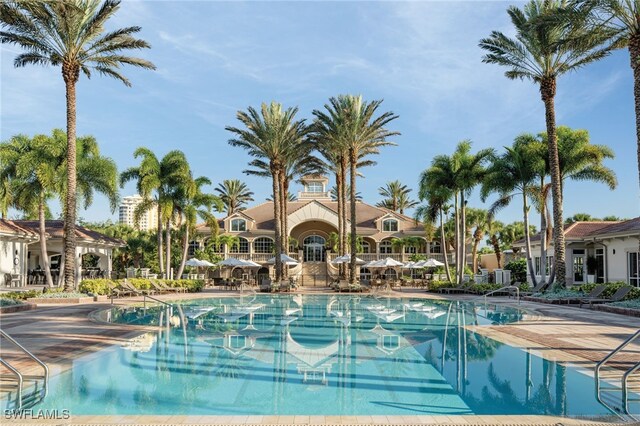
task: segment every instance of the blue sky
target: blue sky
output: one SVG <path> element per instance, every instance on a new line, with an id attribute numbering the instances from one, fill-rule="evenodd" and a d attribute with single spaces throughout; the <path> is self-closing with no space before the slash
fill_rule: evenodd
<path id="1" fill-rule="evenodd" d="M 544 110 L 536 87 L 528 82 L 506 80 L 499 66 L 482 64 L 478 41 L 494 30 L 513 33 L 505 11 L 509 2 L 255 2 L 125 1 L 111 26 L 141 25 L 141 37 L 152 43 L 152 49 L 139 54 L 157 64 L 157 72 L 125 69 L 134 87 L 95 75 L 90 81 L 83 77 L 78 85 L 78 135 L 91 134 L 97 137 L 103 153 L 115 159 L 121 171 L 136 164 L 132 154 L 136 147 L 147 146 L 161 156 L 173 148 L 185 151 L 196 176 L 205 175 L 216 184 L 224 179 L 239 178 L 247 182 L 261 203 L 270 193 L 269 181 L 241 174 L 249 159 L 243 150 L 229 146 L 225 125 L 236 125 L 235 111 L 274 100 L 289 106 L 299 106 L 301 117 L 311 118 L 311 110 L 321 108 L 329 97 L 344 93 L 362 94 L 366 99 L 384 99 L 383 108 L 401 116 L 391 127 L 403 134 L 395 139 L 399 146 L 384 149 L 377 166 L 363 170 L 365 177 L 357 182 L 366 202 L 378 202 L 377 188 L 396 178 L 416 190 L 418 177 L 436 154 L 451 153 L 459 140 L 472 139 L 475 148 L 507 146 L 519 133 L 544 130 Z M 557 100 L 557 123 L 589 130 L 593 143 L 606 144 L 615 149 L 616 159 L 607 163 L 617 172 L 620 186 L 613 192 L 601 184 L 569 182 L 565 187 L 565 215 L 586 211 L 595 216 L 614 215 L 626 217 L 638 216 L 636 152 L 631 72 L 627 51 L 619 51 L 597 64 L 560 79 Z M 1 46 L 1 140 L 17 133 L 38 134 L 65 125 L 64 87 L 59 69 L 34 67 L 15 69 L 12 64 L 17 48 Z M 93 206 L 79 215 L 88 220 L 115 219 L 103 197 L 98 197 Z M 502 221 L 522 220 L 518 202 L 499 214 Z M 135 193 L 132 183 L 122 190 L 121 196 Z M 469 204 L 474 207 L 482 206 L 476 194 Z"/>

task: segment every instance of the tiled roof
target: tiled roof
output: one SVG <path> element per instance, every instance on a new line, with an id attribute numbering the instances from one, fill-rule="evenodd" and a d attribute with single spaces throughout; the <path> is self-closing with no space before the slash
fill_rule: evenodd
<path id="1" fill-rule="evenodd" d="M 38 233 L 28 228 L 21 226 L 10 220 L 0 219 L 0 233 L 4 234 L 8 234 L 19 235 L 27 237 L 37 237 Z"/>
<path id="2" fill-rule="evenodd" d="M 110 237 L 99 232 L 91 230 L 80 225 L 76 225 L 76 237 L 80 240 L 100 243 L 120 246 L 127 245 L 121 240 Z M 64 234 L 63 227 L 65 223 L 61 220 L 47 220 L 45 224 L 46 231 L 50 238 L 62 238 Z M 37 234 L 39 226 L 39 221 L 18 220 L 13 222 L 23 228 L 29 229 Z"/>
<path id="3" fill-rule="evenodd" d="M 414 220 L 407 216 L 396 213 L 384 208 L 377 207 L 361 202 L 356 202 L 356 216 L 358 220 L 356 227 L 364 231 L 377 232 L 377 226 L 375 221 L 381 217 L 391 213 L 403 222 L 405 231 L 424 231 L 420 224 L 416 225 Z M 265 202 L 254 207 L 246 209 L 242 213 L 255 221 L 255 231 L 260 230 L 273 230 L 275 226 L 273 215 L 273 202 Z M 316 202 L 336 213 L 338 212 L 337 201 L 309 200 L 302 201 L 293 201 L 288 203 L 287 208 L 287 213 L 291 214 L 310 203 Z M 347 205 L 347 217 L 349 220 L 350 214 L 350 209 Z M 207 227 L 199 224 L 198 229 L 205 229 Z"/>
<path id="4" fill-rule="evenodd" d="M 578 240 L 591 237 L 595 237 L 604 235 L 634 232 L 640 233 L 640 217 L 624 221 L 591 221 L 577 222 L 564 226 L 565 238 L 568 240 Z M 536 242 L 540 240 L 540 232 L 535 235 L 531 236 L 531 242 Z M 525 239 L 521 239 L 513 243 L 515 245 L 521 245 L 525 243 Z"/>

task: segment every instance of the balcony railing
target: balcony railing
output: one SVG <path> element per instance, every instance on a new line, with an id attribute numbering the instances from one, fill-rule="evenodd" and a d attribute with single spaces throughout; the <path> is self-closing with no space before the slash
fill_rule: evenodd
<path id="1" fill-rule="evenodd" d="M 357 255 L 358 258 L 368 262 L 383 259 L 388 257 L 404 263 L 409 262 L 413 254 L 389 253 L 388 254 L 382 253 L 378 254 L 374 253 L 362 253 Z M 275 255 L 271 253 L 267 254 L 263 253 L 229 253 L 225 256 L 245 260 L 251 260 L 261 264 L 265 263 Z M 444 255 L 440 253 L 418 253 L 416 254 L 428 259 L 434 259 L 444 263 Z M 296 251 L 294 252 L 289 252 L 288 256 L 298 261 L 302 260 L 301 251 Z M 332 262 L 338 255 L 334 253 L 326 253 L 327 261 Z M 453 254 L 448 254 L 449 262 L 453 263 Z"/>

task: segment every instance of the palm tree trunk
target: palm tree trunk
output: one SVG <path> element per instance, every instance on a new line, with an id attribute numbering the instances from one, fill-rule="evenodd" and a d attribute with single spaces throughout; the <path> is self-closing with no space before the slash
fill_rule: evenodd
<path id="1" fill-rule="evenodd" d="M 40 248 L 43 266 L 44 267 L 46 282 L 48 288 L 53 288 L 53 283 L 48 256 L 46 238 L 45 206 L 44 196 L 41 192 L 40 197 L 38 212 L 39 218 L 39 230 Z"/>
<path id="2" fill-rule="evenodd" d="M 185 268 L 186 261 L 187 261 L 189 242 L 189 224 L 185 222 L 185 232 L 183 242 L 183 249 L 181 262 L 178 270 L 177 277 L 179 279 L 180 279 Z"/>
<path id="3" fill-rule="evenodd" d="M 282 261 L 281 257 L 282 251 L 282 245 L 281 238 L 282 236 L 281 223 L 280 190 L 279 179 L 280 173 L 278 169 L 272 166 L 271 172 L 272 174 L 272 184 L 274 208 L 275 230 L 275 282 L 277 283 L 281 280 L 282 274 Z"/>
<path id="4" fill-rule="evenodd" d="M 554 98 L 556 91 L 556 82 L 555 78 L 548 78 L 542 81 L 540 88 L 542 99 L 545 105 L 546 121 L 548 145 L 548 151 L 551 175 L 553 207 L 554 245 L 554 262 L 558 285 L 566 286 L 565 240 L 564 233 L 562 196 L 560 167 L 559 162 L 556 129 Z"/>
<path id="5" fill-rule="evenodd" d="M 288 217 L 287 219 L 288 211 L 288 189 L 289 185 L 287 177 L 284 171 L 281 175 L 281 205 L 282 213 L 281 217 L 282 225 L 281 224 L 282 232 L 282 239 L 283 253 L 288 254 Z M 283 278 L 287 279 L 289 270 L 287 265 L 286 267 L 283 267 Z"/>
<path id="6" fill-rule="evenodd" d="M 477 252 L 477 248 L 479 244 L 480 240 L 480 239 L 475 236 L 476 232 L 474 232 L 474 236 L 472 248 L 472 269 L 473 267 L 472 273 L 475 274 L 477 273 L 478 269 Z"/>
<path id="7" fill-rule="evenodd" d="M 337 255 L 341 256 L 344 249 L 342 240 L 343 230 L 344 225 L 342 211 L 345 208 L 342 204 L 342 183 L 339 169 L 338 165 L 338 169 L 335 175 L 336 181 L 337 210 L 338 214 L 338 234 Z M 342 276 L 344 269 L 343 264 L 339 264 L 339 275 Z"/>
<path id="8" fill-rule="evenodd" d="M 349 283 L 355 283 L 356 277 L 356 253 L 357 249 L 356 224 L 356 192 L 357 156 L 355 150 L 351 150 L 350 155 L 350 216 L 351 220 L 350 229 L 350 252 L 351 256 L 350 263 L 350 272 Z"/>
<path id="9" fill-rule="evenodd" d="M 158 210 L 157 215 L 157 244 L 158 252 L 159 268 L 160 276 L 164 276 L 164 270 L 163 247 L 163 237 L 162 210 L 159 202 L 156 210 Z"/>
<path id="10" fill-rule="evenodd" d="M 501 266 L 501 259 L 502 255 L 501 250 L 499 243 L 499 241 L 495 233 L 494 232 L 491 236 L 491 241 L 496 257 L 497 262 L 499 267 Z"/>
<path id="11" fill-rule="evenodd" d="M 467 265 L 466 260 L 466 203 L 464 193 L 464 191 L 461 191 L 460 198 L 460 208 L 461 212 L 460 229 L 460 243 L 461 259 L 460 278 L 459 282 L 463 282 L 465 271 Z"/>
<path id="12" fill-rule="evenodd" d="M 640 180 L 640 34 L 635 33 L 629 37 L 629 50 L 634 79 L 634 100 L 636 120 L 637 151 L 638 172 L 638 176 Z M 640 250 L 640 239 L 638 249 Z"/>
<path id="13" fill-rule="evenodd" d="M 67 130 L 67 176 L 64 215 L 64 237 L 63 241 L 64 261 L 64 286 L 63 291 L 68 291 L 75 287 L 76 283 L 76 256 L 75 256 L 77 241 L 76 234 L 76 178 L 76 89 L 75 85 L 78 79 L 79 69 L 74 69 L 63 64 L 63 77 L 65 82 L 66 94 Z"/>
<path id="14" fill-rule="evenodd" d="M 166 273 L 167 279 L 176 278 L 171 276 L 171 219 L 168 219 L 166 225 L 165 233 L 166 247 Z"/>
<path id="15" fill-rule="evenodd" d="M 546 203 L 546 199 L 542 190 L 544 186 L 544 179 L 542 179 L 541 186 L 540 216 L 541 225 L 540 238 L 541 236 L 540 244 L 541 242 L 540 255 L 540 266 L 541 282 L 545 284 L 547 277 L 546 272 L 547 262 L 547 253 L 546 249 L 547 239 Z"/>
<path id="16" fill-rule="evenodd" d="M 456 276 L 456 283 L 458 284 L 461 282 L 459 281 L 460 273 L 459 272 L 461 268 L 460 233 L 460 223 L 458 199 L 458 193 L 454 193 L 454 211 L 455 233 L 455 254 Z"/>
<path id="17" fill-rule="evenodd" d="M 451 282 L 450 267 L 449 268 L 448 253 L 447 244 L 445 236 L 444 224 L 443 213 L 442 209 L 440 209 L 440 225 L 441 243 L 442 251 L 444 255 L 445 272 L 446 272 L 448 282 Z"/>
<path id="18" fill-rule="evenodd" d="M 526 257 L 528 266 L 531 276 L 533 287 L 537 286 L 537 283 L 535 271 L 532 259 L 532 255 L 531 246 L 529 225 L 528 210 L 528 206 L 526 193 L 527 192 L 523 191 L 523 209 L 525 240 L 526 247 L 527 253 Z"/>
<path id="19" fill-rule="evenodd" d="M 342 190 L 342 207 L 343 205 L 342 214 L 343 218 L 342 243 L 342 251 L 341 255 L 345 255 L 348 251 L 347 244 L 348 239 L 347 238 L 348 231 L 347 226 L 348 221 L 347 218 L 347 178 L 349 166 L 349 160 L 347 154 L 343 154 L 341 158 L 341 168 Z M 347 265 L 343 263 L 343 267 L 342 274 L 345 279 L 346 278 L 347 272 Z"/>

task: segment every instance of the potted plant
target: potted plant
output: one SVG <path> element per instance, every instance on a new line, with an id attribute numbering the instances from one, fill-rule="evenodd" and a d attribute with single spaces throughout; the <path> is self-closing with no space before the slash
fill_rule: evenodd
<path id="1" fill-rule="evenodd" d="M 587 283 L 594 283 L 595 281 L 595 275 L 598 264 L 597 259 L 593 256 L 588 256 L 586 260 L 587 276 Z"/>

